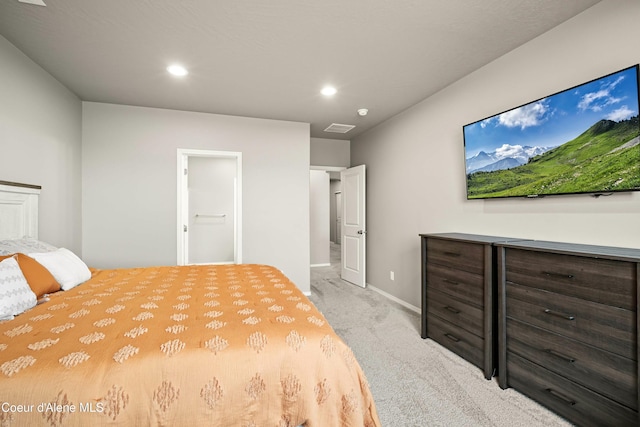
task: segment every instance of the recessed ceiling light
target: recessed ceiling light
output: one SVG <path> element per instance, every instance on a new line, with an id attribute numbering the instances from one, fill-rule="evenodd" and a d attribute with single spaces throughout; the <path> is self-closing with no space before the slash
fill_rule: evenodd
<path id="1" fill-rule="evenodd" d="M 175 64 L 168 67 L 167 66 L 167 71 L 171 74 L 175 76 L 182 77 L 187 75 L 188 73 L 187 69 L 180 65 Z"/>
<path id="2" fill-rule="evenodd" d="M 336 94 L 337 93 L 337 89 L 335 87 L 331 86 L 325 86 L 321 91 L 322 94 L 326 96 L 332 96 Z"/>
<path id="3" fill-rule="evenodd" d="M 368 109 L 364 108 L 361 108 L 357 110 L 358 115 L 361 116 L 366 116 L 368 113 Z"/>

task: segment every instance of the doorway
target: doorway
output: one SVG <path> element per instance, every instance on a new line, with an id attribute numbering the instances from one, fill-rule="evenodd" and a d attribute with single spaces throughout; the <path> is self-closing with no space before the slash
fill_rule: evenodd
<path id="1" fill-rule="evenodd" d="M 312 166 L 310 170 L 320 170 L 339 173 L 336 179 L 340 184 L 339 188 L 332 187 L 328 198 L 333 206 L 330 210 L 333 216 L 326 226 L 336 230 L 330 233 L 332 238 L 329 242 L 329 251 L 330 265 L 334 264 L 334 260 L 339 259 L 340 265 L 340 275 L 342 279 L 362 287 L 366 287 L 366 183 L 365 176 L 367 171 L 364 165 L 349 168 L 339 167 Z M 339 203 L 341 215 L 339 228 L 335 219 L 338 215 L 336 209 Z M 311 245 L 315 243 L 311 234 Z M 336 250 L 339 250 L 339 255 L 334 255 Z"/>
<path id="2" fill-rule="evenodd" d="M 241 153 L 235 152 L 178 149 L 178 213 L 177 217 L 178 249 L 178 265 L 201 264 L 236 264 L 242 262 L 241 233 L 241 189 L 242 170 Z"/>
<path id="3" fill-rule="evenodd" d="M 331 265 L 331 245 L 336 243 L 337 214 L 335 193 L 341 191 L 340 178 L 340 171 L 345 169 L 344 167 L 318 166 L 310 166 L 310 266 L 313 268 Z"/>

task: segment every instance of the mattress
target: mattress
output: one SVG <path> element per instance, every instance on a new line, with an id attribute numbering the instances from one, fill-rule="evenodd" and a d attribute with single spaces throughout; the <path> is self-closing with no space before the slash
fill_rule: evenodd
<path id="1" fill-rule="evenodd" d="M 352 351 L 336 334 L 323 316 L 284 274 L 269 265 L 242 265 L 163 267 L 105 270 L 93 270 L 90 280 L 72 289 L 51 294 L 50 300 L 0 325 L 0 426 L 168 425 L 255 426 L 376 426 L 380 424 L 366 378 Z"/>

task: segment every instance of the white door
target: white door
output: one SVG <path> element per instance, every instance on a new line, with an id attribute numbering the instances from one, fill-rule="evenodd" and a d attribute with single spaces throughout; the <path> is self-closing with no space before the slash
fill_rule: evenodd
<path id="1" fill-rule="evenodd" d="M 234 209 L 235 195 L 236 161 L 232 158 L 190 156 L 188 160 L 187 186 L 188 190 L 188 239 L 187 264 L 211 264 L 234 263 L 235 259 L 235 220 Z"/>
<path id="2" fill-rule="evenodd" d="M 193 150 L 178 150 L 178 265 L 199 264 L 228 264 L 241 262 L 241 212 L 240 208 L 241 180 L 241 158 L 240 153 Z"/>
<path id="3" fill-rule="evenodd" d="M 341 242 L 342 258 L 341 278 L 362 287 L 366 287 L 366 235 L 365 164 L 341 171 L 342 191 L 342 237 Z"/>

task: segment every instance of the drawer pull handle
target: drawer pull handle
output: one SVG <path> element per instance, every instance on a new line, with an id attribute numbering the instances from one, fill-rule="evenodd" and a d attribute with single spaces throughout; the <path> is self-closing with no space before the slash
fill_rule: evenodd
<path id="1" fill-rule="evenodd" d="M 542 273 L 547 276 L 550 277 L 554 277 L 566 279 L 573 279 L 575 275 L 559 273 L 543 271 Z"/>
<path id="2" fill-rule="evenodd" d="M 575 361 L 575 359 L 569 356 L 563 354 L 554 350 L 550 349 L 546 349 L 545 352 L 546 352 L 557 357 L 570 363 L 574 363 Z"/>
<path id="3" fill-rule="evenodd" d="M 449 279 L 444 279 L 444 282 L 454 285 L 459 285 L 459 282 L 454 281 Z"/>
<path id="4" fill-rule="evenodd" d="M 576 404 L 577 403 L 573 400 L 554 390 L 550 388 L 547 388 L 546 391 L 553 396 L 558 399 L 563 401 L 564 402 L 568 405 L 572 406 Z"/>
<path id="5" fill-rule="evenodd" d="M 555 312 L 549 309 L 545 309 L 544 312 L 551 315 L 562 318 L 566 320 L 575 320 L 575 317 L 571 315 L 563 314 L 564 313 Z"/>
<path id="6" fill-rule="evenodd" d="M 444 308 L 449 311 L 455 314 L 459 314 L 460 312 L 460 310 L 458 310 L 453 307 L 449 306 L 445 306 Z"/>
<path id="7" fill-rule="evenodd" d="M 459 342 L 460 340 L 460 339 L 450 334 L 446 333 L 445 332 L 444 336 L 455 342 Z"/>
<path id="8" fill-rule="evenodd" d="M 445 255 L 454 257 L 458 257 L 462 254 L 455 252 L 444 252 Z"/>

